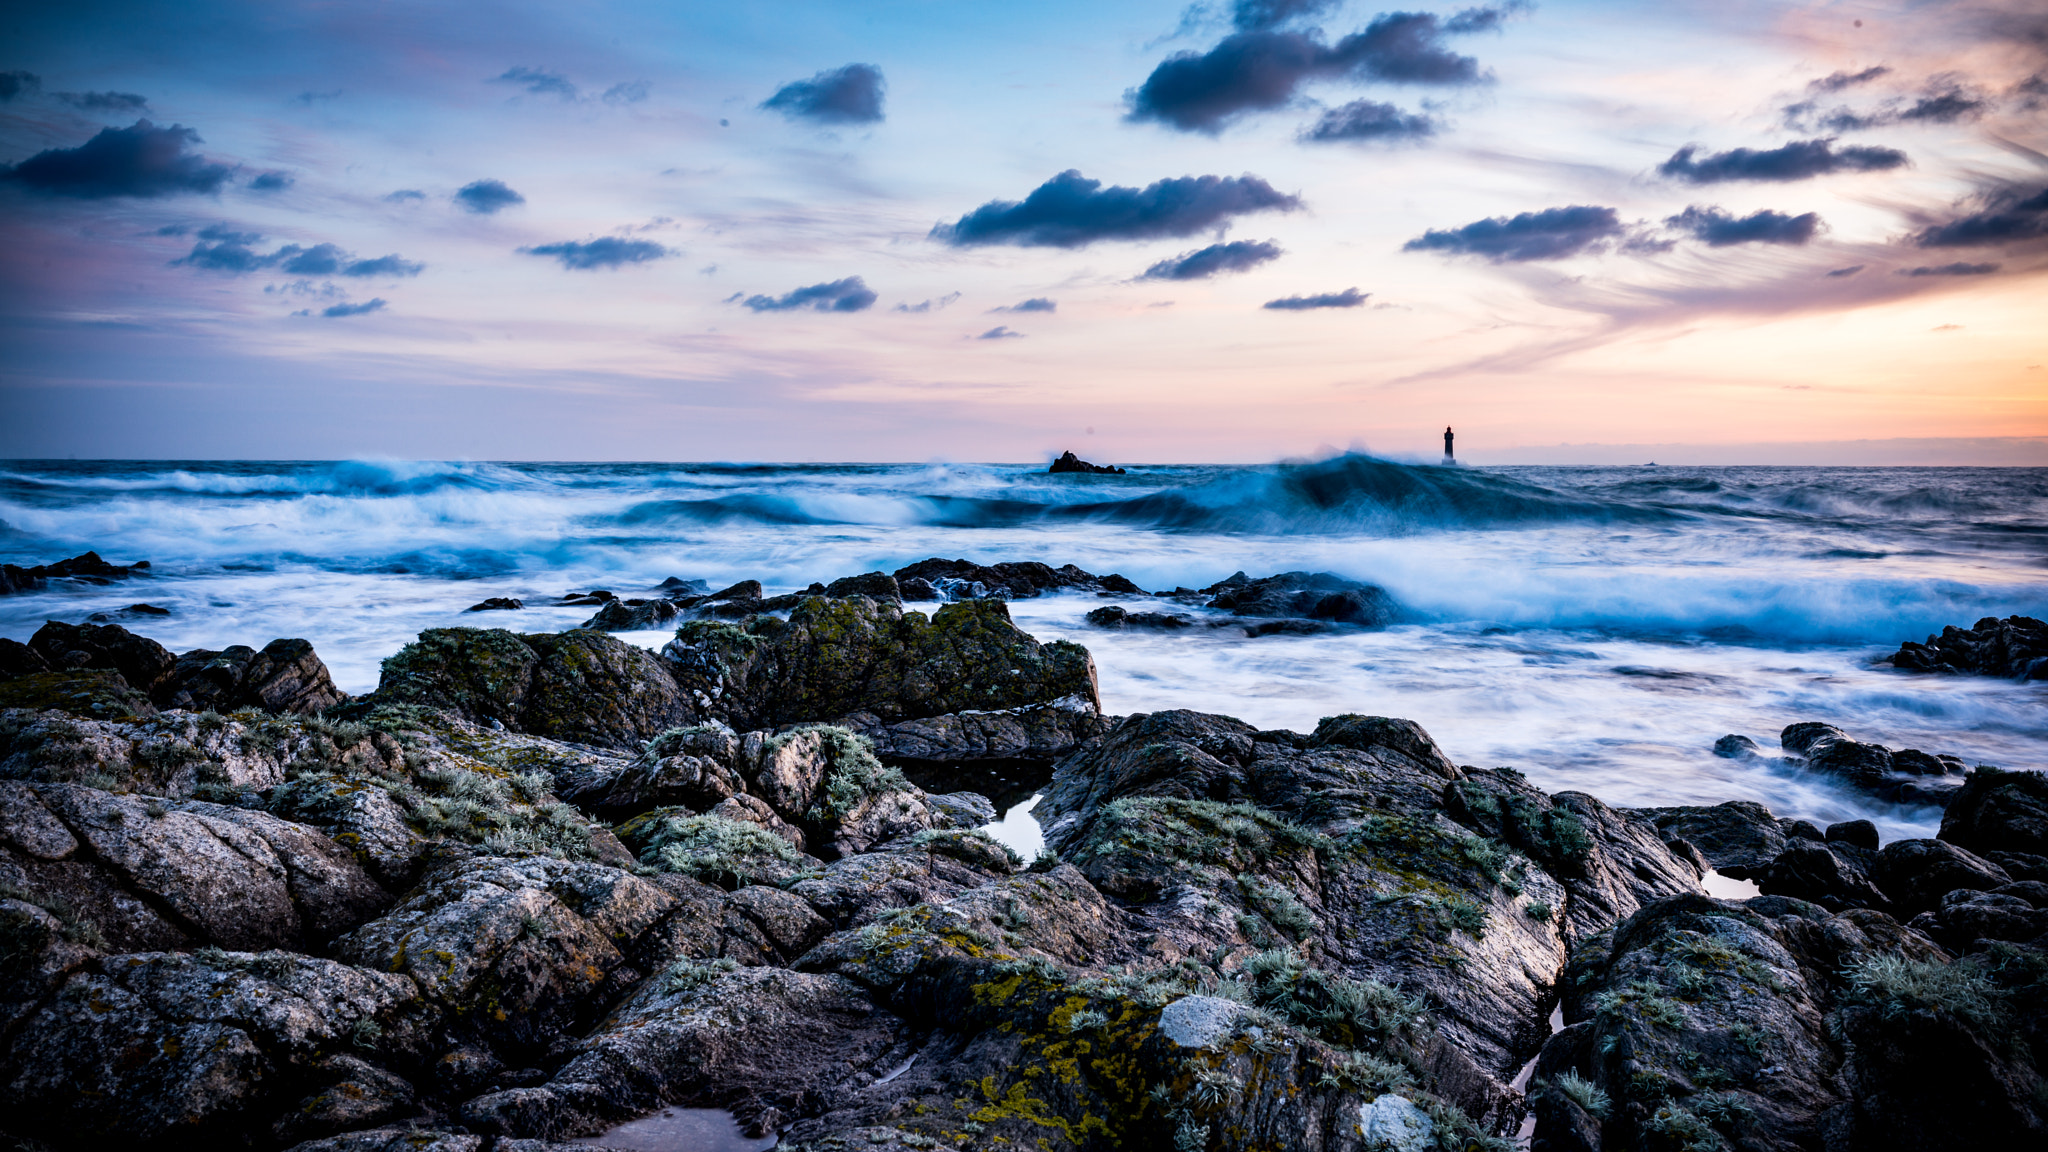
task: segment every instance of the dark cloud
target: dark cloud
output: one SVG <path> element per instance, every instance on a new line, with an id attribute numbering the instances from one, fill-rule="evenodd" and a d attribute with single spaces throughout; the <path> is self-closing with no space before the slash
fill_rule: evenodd
<path id="1" fill-rule="evenodd" d="M 1054 313 L 1057 309 L 1057 302 L 1049 298 L 1030 298 L 1013 305 L 999 307 L 989 310 L 995 313 Z"/>
<path id="2" fill-rule="evenodd" d="M 1813 237 L 1822 222 L 1817 214 L 1810 212 L 1794 216 L 1770 210 L 1759 210 L 1743 217 L 1737 217 L 1718 207 L 1690 206 L 1681 213 L 1666 219 L 1666 226 L 1687 233 L 1714 248 L 1746 243 L 1766 243 L 1792 245 L 1804 245 Z"/>
<path id="3" fill-rule="evenodd" d="M 1241 31 L 1255 31 L 1269 29 L 1291 21 L 1318 15 L 1339 5 L 1342 0 L 1236 0 L 1231 9 L 1231 23 Z"/>
<path id="4" fill-rule="evenodd" d="M 880 69 L 872 64 L 852 63 L 840 68 L 821 72 L 807 80 L 794 81 L 779 88 L 761 107 L 793 117 L 826 123 L 869 123 L 883 120 L 884 79 Z"/>
<path id="5" fill-rule="evenodd" d="M 107 91 L 78 93 L 68 92 L 55 93 L 58 98 L 85 111 L 133 114 L 147 110 L 147 98 L 136 94 Z"/>
<path id="6" fill-rule="evenodd" d="M 2025 189 L 2006 189 L 1984 197 L 1980 210 L 1925 229 L 1912 238 L 1919 247 L 1932 248 L 1989 245 L 2037 239 L 2048 235 L 2048 187 L 2029 195 Z"/>
<path id="7" fill-rule="evenodd" d="M 1295 311 L 1335 308 L 1353 308 L 1362 306 L 1370 294 L 1362 294 L 1355 288 L 1348 288 L 1340 292 L 1286 297 L 1268 301 L 1261 306 L 1265 309 Z"/>
<path id="8" fill-rule="evenodd" d="M 1432 13 L 1383 13 L 1362 30 L 1327 44 L 1316 31 L 1280 31 L 1267 26 L 1232 33 L 1206 53 L 1180 52 L 1159 64 L 1141 86 L 1126 94 L 1130 120 L 1160 122 L 1181 130 L 1214 133 L 1239 113 L 1282 107 L 1293 100 L 1300 85 L 1312 79 L 1448 85 L 1474 84 L 1486 80 L 1475 59 L 1451 52 L 1442 42 L 1446 36 L 1489 30 L 1498 26 L 1505 8 L 1471 9 L 1446 20 Z"/>
<path id="9" fill-rule="evenodd" d="M 1697 146 L 1685 146 L 1657 168 L 1659 174 L 1697 184 L 1733 181 L 1759 181 L 1790 182 L 1838 172 L 1886 171 L 1909 164 L 1907 154 L 1890 148 L 1853 145 L 1835 151 L 1832 138 L 1790 142 L 1778 148 L 1760 151 L 1742 147 L 1697 158 Z"/>
<path id="10" fill-rule="evenodd" d="M 996 245 L 1079 247 L 1098 241 L 1185 237 L 1222 225 L 1235 215 L 1262 211 L 1293 211 L 1303 206 L 1297 197 L 1281 193 L 1257 176 L 1223 177 L 1211 175 L 1162 179 L 1141 189 L 1124 186 L 1107 187 L 1071 168 L 1036 188 L 1022 201 L 990 201 L 951 224 L 935 225 L 929 237 L 955 246 Z"/>
<path id="11" fill-rule="evenodd" d="M 1245 271 L 1281 257 L 1283 251 L 1273 242 L 1233 241 L 1213 245 L 1158 262 L 1150 266 L 1139 278 L 1153 280 L 1184 280 L 1205 279 L 1222 273 Z"/>
<path id="12" fill-rule="evenodd" d="M 303 276 L 329 276 L 337 274 L 351 255 L 333 243 L 322 243 L 309 249 L 296 245 L 288 245 L 278 250 L 265 262 L 279 264 L 285 273 Z"/>
<path id="13" fill-rule="evenodd" d="M 1005 326 L 997 326 L 978 335 L 975 339 L 982 340 L 997 340 L 1015 338 L 1023 338 L 1025 334 L 1010 329 Z"/>
<path id="14" fill-rule="evenodd" d="M 225 224 L 217 223 L 201 229 L 198 234 L 201 239 L 234 243 L 246 245 L 252 245 L 261 241 L 264 237 L 260 233 L 239 231 Z"/>
<path id="15" fill-rule="evenodd" d="M 1837 132 L 1855 131 L 1903 123 L 1926 123 L 1947 124 L 1977 118 L 1993 106 L 1990 98 L 1950 77 L 1941 77 L 1929 83 L 1914 99 L 1895 98 L 1863 112 L 1841 105 L 1823 116 L 1819 112 L 1819 102 L 1811 100 L 1786 106 L 1784 110 L 1786 124 Z"/>
<path id="16" fill-rule="evenodd" d="M 160 128 L 144 118 L 128 128 L 105 128 L 78 148 L 45 150 L 10 168 L 0 168 L 0 177 L 45 194 L 84 198 L 155 197 L 185 193 L 215 193 L 227 179 L 232 169 L 187 149 L 202 141 L 195 130 L 178 125 Z"/>
<path id="17" fill-rule="evenodd" d="M 395 253 L 376 258 L 353 260 L 344 266 L 341 271 L 342 275 L 353 277 L 404 277 L 417 276 L 424 267 L 423 263 L 405 260 Z"/>
<path id="18" fill-rule="evenodd" d="M 271 263 L 270 259 L 255 252 L 241 238 L 214 242 L 199 242 L 187 256 L 171 262 L 174 266 L 188 266 L 207 271 L 241 274 L 257 271 Z"/>
<path id="19" fill-rule="evenodd" d="M 944 309 L 959 299 L 962 293 L 955 292 L 933 299 L 928 299 L 914 305 L 899 303 L 892 311 L 900 313 L 921 314 Z"/>
<path id="20" fill-rule="evenodd" d="M 388 194 L 382 199 L 391 202 L 423 201 L 426 197 L 425 192 L 415 189 L 401 189 Z"/>
<path id="21" fill-rule="evenodd" d="M 757 312 L 799 310 L 807 308 L 823 312 L 856 312 L 866 310 L 877 301 L 877 294 L 868 288 L 861 277 L 855 276 L 835 281 L 801 287 L 778 298 L 762 295 L 744 298 L 744 306 Z"/>
<path id="22" fill-rule="evenodd" d="M 328 318 L 341 318 L 361 315 L 382 310 L 388 305 L 383 298 L 374 298 L 365 302 L 352 304 L 348 303 L 338 304 L 323 309 L 321 315 Z"/>
<path id="23" fill-rule="evenodd" d="M 1894 274 L 1915 278 L 1937 276 L 1942 277 L 1987 275 L 1997 272 L 2001 266 L 1996 263 L 1968 263 L 1958 262 L 1939 266 L 1920 266 L 1907 269 L 1897 269 Z"/>
<path id="24" fill-rule="evenodd" d="M 1395 105 L 1360 99 L 1328 110 L 1311 126 L 1302 132 L 1300 139 L 1311 142 L 1420 140 L 1433 136 L 1438 128 L 1436 121 L 1425 115 L 1405 112 Z"/>
<path id="25" fill-rule="evenodd" d="M 453 197 L 466 211 L 479 214 L 493 214 L 505 208 L 525 203 L 525 198 L 501 181 L 494 179 L 480 179 L 462 187 Z"/>
<path id="26" fill-rule="evenodd" d="M 1456 229 L 1432 230 L 1404 244 L 1404 251 L 1431 250 L 1480 256 L 1496 263 L 1562 259 L 1587 251 L 1603 249 L 1607 242 L 1623 238 L 1625 231 L 1614 208 L 1580 205 L 1485 219 Z"/>
<path id="27" fill-rule="evenodd" d="M 525 254 L 555 257 L 565 269 L 590 270 L 601 268 L 617 268 L 630 264 L 644 263 L 672 255 L 671 250 L 656 242 L 607 236 L 584 242 L 570 241 L 538 246 L 524 247 L 517 250 Z"/>
<path id="28" fill-rule="evenodd" d="M 604 92 L 601 98 L 605 103 L 619 105 L 638 103 L 647 99 L 650 91 L 650 84 L 645 81 L 634 81 L 615 84 Z"/>
<path id="29" fill-rule="evenodd" d="M 1860 85 L 1890 74 L 1892 70 L 1886 66 L 1878 65 L 1856 72 L 1838 71 L 1809 83 L 1808 90 L 1818 92 L 1836 92 L 1853 86 Z"/>
<path id="30" fill-rule="evenodd" d="M 253 190 L 263 192 L 280 191 L 290 187 L 296 180 L 290 174 L 278 171 L 273 171 L 260 174 L 252 179 L 248 186 Z"/>
<path id="31" fill-rule="evenodd" d="M 40 86 L 40 77 L 36 74 L 20 70 L 0 71 L 0 102 L 10 101 L 26 92 L 37 90 Z"/>
<path id="32" fill-rule="evenodd" d="M 1856 275 L 1867 266 L 1859 264 L 1829 271 L 1825 275 L 1829 278 L 1844 278 Z"/>
<path id="33" fill-rule="evenodd" d="M 494 78 L 492 82 L 514 84 L 535 95 L 554 95 L 565 101 L 572 101 L 578 96 L 578 90 L 575 85 L 562 75 L 545 70 L 523 66 L 517 66 Z"/>

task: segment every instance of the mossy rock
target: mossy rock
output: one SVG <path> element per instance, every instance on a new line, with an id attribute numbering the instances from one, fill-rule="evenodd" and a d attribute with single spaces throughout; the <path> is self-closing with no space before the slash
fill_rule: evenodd
<path id="1" fill-rule="evenodd" d="M 157 711 L 146 696 L 132 688 L 119 673 L 105 670 L 41 673 L 0 682 L 0 708 L 23 708 L 41 710 L 57 710 L 92 719 L 126 720 L 157 715 Z"/>

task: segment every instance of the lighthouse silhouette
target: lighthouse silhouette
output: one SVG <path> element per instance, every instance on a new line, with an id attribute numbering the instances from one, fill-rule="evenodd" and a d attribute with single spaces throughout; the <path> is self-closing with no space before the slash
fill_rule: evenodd
<path id="1" fill-rule="evenodd" d="M 1455 463 L 1453 444 L 1454 444 L 1454 434 L 1452 428 L 1447 426 L 1444 433 L 1444 444 L 1443 463 L 1447 465 Z"/>

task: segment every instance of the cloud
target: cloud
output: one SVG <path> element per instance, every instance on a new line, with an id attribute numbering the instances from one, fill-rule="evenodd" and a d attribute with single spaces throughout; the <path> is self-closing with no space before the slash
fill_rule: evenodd
<path id="1" fill-rule="evenodd" d="M 1313 79 L 1467 86 L 1488 80 L 1475 59 L 1453 53 L 1443 46 L 1443 37 L 1497 28 L 1507 8 L 1469 9 L 1446 21 L 1433 13 L 1394 12 L 1378 15 L 1366 28 L 1329 44 L 1315 31 L 1279 31 L 1266 24 L 1231 34 L 1206 53 L 1180 52 L 1160 63 L 1140 86 L 1126 94 L 1130 120 L 1159 122 L 1180 130 L 1215 134 L 1233 117 L 1251 111 L 1277 108 L 1292 102 L 1301 84 Z M 1267 5 L 1260 12 L 1287 8 L 1299 15 L 1298 5 Z"/>
<path id="2" fill-rule="evenodd" d="M 356 316 L 378 311 L 384 309 L 388 304 L 383 298 L 374 298 L 365 302 L 352 304 L 348 303 L 336 304 L 323 309 L 321 315 L 328 318 L 338 318 Z"/>
<path id="3" fill-rule="evenodd" d="M 232 171 L 227 165 L 213 163 L 187 148 L 202 141 L 195 130 L 178 125 L 159 127 L 142 118 L 129 128 L 105 128 L 78 148 L 45 150 L 10 168 L 0 168 L 0 177 L 46 194 L 92 199 L 124 196 L 148 198 L 187 193 L 216 193 Z"/>
<path id="4" fill-rule="evenodd" d="M 1867 266 L 1859 264 L 1831 270 L 1824 274 L 1829 278 L 1845 278 L 1856 275 Z"/>
<path id="5" fill-rule="evenodd" d="M 1991 193 L 1983 199 L 1981 208 L 1977 211 L 1925 229 L 1913 237 L 1914 243 L 1923 248 L 1957 247 L 2000 244 L 2035 239 L 2048 235 L 2048 187 L 2028 196 L 2024 190 L 2008 189 Z"/>
<path id="6" fill-rule="evenodd" d="M 1054 313 L 1057 309 L 1056 301 L 1043 297 L 1026 299 L 1014 305 L 1000 306 L 989 311 L 993 313 Z"/>
<path id="7" fill-rule="evenodd" d="M 602 94 L 601 98 L 606 104 L 622 105 L 638 103 L 648 99 L 650 84 L 645 81 L 632 81 L 614 84 Z"/>
<path id="8" fill-rule="evenodd" d="M 935 225 L 929 237 L 957 247 L 997 244 L 1075 248 L 1103 240 L 1135 240 L 1185 237 L 1220 225 L 1237 215 L 1268 210 L 1293 211 L 1303 206 L 1299 198 L 1279 192 L 1261 178 L 1247 174 L 1239 177 L 1202 176 L 1161 179 L 1141 189 L 1124 186 L 1106 186 L 1069 168 L 1032 191 L 1022 202 L 992 200 L 951 224 Z"/>
<path id="9" fill-rule="evenodd" d="M 1929 84 L 1915 100 L 1892 99 L 1869 111 L 1859 112 L 1843 105 L 1825 116 L 1816 116 L 1818 103 L 1811 101 L 1790 105 L 1784 109 L 1786 123 L 1796 125 L 1809 123 L 1831 131 L 1852 131 L 1904 123 L 1925 123 L 1948 124 L 1978 117 L 1991 107 L 1991 100 L 1981 93 L 1966 87 L 1951 78 L 1941 78 Z"/>
<path id="10" fill-rule="evenodd" d="M 1420 140 L 1433 136 L 1438 128 L 1437 122 L 1427 115 L 1406 113 L 1395 105 L 1360 99 L 1328 110 L 1311 126 L 1301 134 L 1300 139 L 1311 142 Z"/>
<path id="11" fill-rule="evenodd" d="M 956 291 L 934 299 L 927 299 L 915 305 L 900 303 L 891 310 L 899 313 L 920 314 L 944 309 L 961 298 L 961 293 Z"/>
<path id="12" fill-rule="evenodd" d="M 295 178 L 287 173 L 279 171 L 261 173 L 249 182 L 249 188 L 255 191 L 264 192 L 280 191 L 290 187 L 295 182 Z"/>
<path id="13" fill-rule="evenodd" d="M 353 277 L 409 277 L 418 275 L 424 268 L 423 263 L 405 260 L 395 253 L 376 258 L 353 260 L 342 268 L 342 275 Z"/>
<path id="14" fill-rule="evenodd" d="M 322 243 L 309 248 L 292 243 L 265 255 L 254 251 L 253 246 L 262 240 L 261 234 L 238 231 L 218 223 L 201 230 L 192 252 L 171 264 L 234 274 L 245 274 L 272 267 L 294 276 L 405 277 L 417 275 L 425 266 L 395 254 L 362 260 L 333 243 Z M 158 234 L 175 234 L 164 229 Z"/>
<path id="15" fill-rule="evenodd" d="M 505 208 L 525 203 L 524 197 L 499 180 L 493 179 L 480 179 L 462 187 L 454 195 L 454 200 L 471 213 L 482 214 L 493 214 Z"/>
<path id="16" fill-rule="evenodd" d="M 1892 69 L 1886 66 L 1879 65 L 1870 67 L 1854 73 L 1838 71 L 1809 83 L 1807 87 L 1810 91 L 1821 92 L 1833 92 L 1869 82 L 1891 73 Z"/>
<path id="17" fill-rule="evenodd" d="M 1802 245 L 1808 242 L 1820 227 L 1821 221 L 1817 213 L 1810 212 L 1795 216 L 1765 209 L 1738 218 L 1718 207 L 1702 207 L 1695 205 L 1664 221 L 1668 227 L 1687 233 L 1714 248 L 1746 243 L 1762 243 Z"/>
<path id="18" fill-rule="evenodd" d="M 824 123 L 871 123 L 883 120 L 884 79 L 880 69 L 872 64 L 852 63 L 839 68 L 820 72 L 809 79 L 790 82 L 777 90 L 761 107 L 782 113 L 792 118 L 808 119 Z"/>
<path id="19" fill-rule="evenodd" d="M 1213 245 L 1152 264 L 1139 279 L 1160 280 L 1189 280 L 1209 278 L 1222 273 L 1245 271 L 1281 257 L 1283 251 L 1273 242 L 1235 241 Z"/>
<path id="20" fill-rule="evenodd" d="M 350 255 L 333 243 L 321 243 L 309 249 L 296 245 L 286 245 L 268 258 L 266 263 L 278 263 L 285 273 L 304 276 L 329 276 L 337 274 Z"/>
<path id="21" fill-rule="evenodd" d="M 147 98 L 136 94 L 107 91 L 78 93 L 70 92 L 56 92 L 58 98 L 74 106 L 87 111 L 132 114 L 145 111 L 147 107 Z"/>
<path id="22" fill-rule="evenodd" d="M 799 310 L 807 308 L 822 312 L 856 312 L 866 310 L 877 301 L 877 294 L 868 288 L 860 276 L 798 288 L 779 298 L 757 295 L 743 299 L 744 306 L 756 312 Z"/>
<path id="23" fill-rule="evenodd" d="M 244 240 L 238 238 L 209 243 L 205 242 L 196 243 L 189 255 L 171 262 L 175 266 L 188 266 L 203 270 L 239 274 L 249 273 L 268 266 L 270 259 L 253 251 Z"/>
<path id="24" fill-rule="evenodd" d="M 422 201 L 427 198 L 424 192 L 416 189 L 400 189 L 386 195 L 383 199 L 389 202 L 399 203 L 411 201 Z"/>
<path id="25" fill-rule="evenodd" d="M 978 335 L 975 339 L 980 340 L 996 340 L 1016 338 L 1024 338 L 1025 334 L 1012 330 L 1005 326 L 997 326 Z"/>
<path id="26" fill-rule="evenodd" d="M 1480 256 L 1497 263 L 1560 259 L 1605 247 L 1607 241 L 1623 237 L 1624 229 L 1614 208 L 1578 205 L 1486 219 L 1455 229 L 1429 231 L 1403 245 L 1403 251 L 1432 250 Z"/>
<path id="27" fill-rule="evenodd" d="M 562 75 L 545 70 L 523 66 L 517 66 L 494 78 L 490 82 L 514 84 L 535 95 L 554 95 L 565 101 L 574 101 L 579 93 L 577 87 Z"/>
<path id="28" fill-rule="evenodd" d="M 1987 275 L 1997 272 L 2001 266 L 1996 263 L 1968 263 L 1958 262 L 1940 266 L 1923 266 L 1895 270 L 1895 274 L 1914 278 L 1938 276 L 1966 276 Z"/>
<path id="29" fill-rule="evenodd" d="M 630 264 L 644 263 L 675 254 L 671 250 L 655 242 L 606 236 L 583 242 L 568 241 L 540 246 L 523 247 L 516 250 L 525 254 L 556 257 L 564 268 L 573 270 L 614 269 Z"/>
<path id="30" fill-rule="evenodd" d="M 32 92 L 40 87 L 40 77 L 36 74 L 20 70 L 0 71 L 0 102 L 10 101 L 26 92 Z"/>
<path id="31" fill-rule="evenodd" d="M 1266 30 L 1297 19 L 1318 15 L 1341 4 L 1341 0 L 1236 0 L 1231 9 L 1232 24 L 1241 31 Z"/>
<path id="32" fill-rule="evenodd" d="M 1890 148 L 1853 145 L 1835 151 L 1832 138 L 1791 142 L 1775 149 L 1760 151 L 1742 147 L 1696 159 L 1697 146 L 1685 146 L 1657 168 L 1659 174 L 1697 184 L 1744 180 L 1782 182 L 1800 180 L 1838 172 L 1885 171 L 1910 164 L 1907 154 Z"/>
<path id="33" fill-rule="evenodd" d="M 1333 308 L 1352 308 L 1361 306 L 1370 295 L 1361 293 L 1354 287 L 1335 293 L 1285 297 L 1268 301 L 1262 305 L 1262 309 L 1273 310 L 1298 311 Z"/>

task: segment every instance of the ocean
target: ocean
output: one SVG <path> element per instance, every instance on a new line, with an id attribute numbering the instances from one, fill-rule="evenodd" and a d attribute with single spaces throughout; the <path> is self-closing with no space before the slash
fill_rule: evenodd
<path id="1" fill-rule="evenodd" d="M 1147 589 L 1201 588 L 1238 572 L 1326 571 L 1383 586 L 1402 606 L 1401 621 L 1385 629 L 1250 638 L 1234 627 L 1165 634 L 1094 629 L 1082 617 L 1111 599 L 1068 594 L 1012 602 L 1012 617 L 1038 638 L 1076 640 L 1094 652 L 1109 713 L 1193 708 L 1301 731 L 1340 711 L 1412 717 L 1460 764 L 1517 767 L 1546 790 L 1579 789 L 1629 807 L 1752 799 L 1817 824 L 1867 816 L 1889 837 L 1933 834 L 1938 810 L 1881 805 L 1772 759 L 1734 762 L 1711 754 L 1718 736 L 1744 733 L 1771 751 L 1786 724 L 1824 720 L 1860 739 L 2016 768 L 2047 768 L 2048 684 L 1904 674 L 1872 665 L 1904 641 L 1991 615 L 2048 616 L 2048 469 L 1708 467 L 1441 467 L 1347 455 L 1263 466 L 1139 465 L 1120 476 L 1046 475 L 1041 464 L 818 465 L 619 463 L 13 461 L 0 465 L 0 560 L 27 566 L 94 550 L 115 563 L 149 559 L 152 575 L 103 587 L 68 586 L 0 599 L 0 635 L 25 640 L 46 618 L 78 622 L 100 613 L 176 650 L 306 637 L 347 692 L 374 689 L 380 662 L 425 627 L 460 625 L 552 630 L 580 625 L 591 609 L 546 606 L 570 590 L 646 594 L 665 578 L 763 581 L 770 594 L 931 557 L 1039 561 L 1125 575 Z M 524 598 L 524 612 L 465 613 L 485 597 Z M 122 614 L 137 601 L 169 609 L 169 616 Z M 629 633 L 624 638 L 657 648 L 667 633 Z"/>

